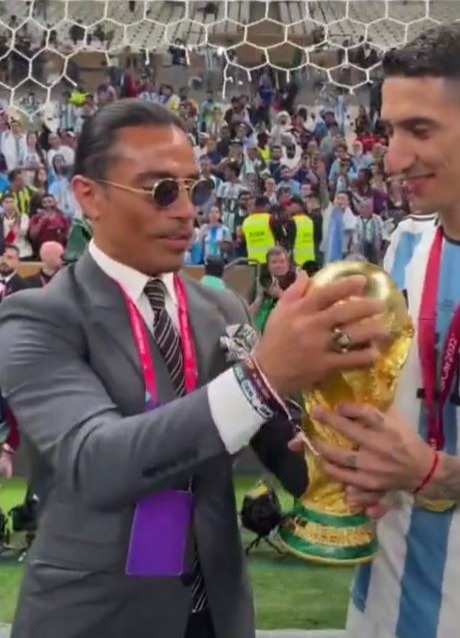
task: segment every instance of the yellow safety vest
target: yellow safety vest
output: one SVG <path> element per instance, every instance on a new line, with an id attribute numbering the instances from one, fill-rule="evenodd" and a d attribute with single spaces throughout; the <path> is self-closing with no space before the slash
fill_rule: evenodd
<path id="1" fill-rule="evenodd" d="M 267 163 L 271 158 L 271 151 L 268 147 L 264 149 L 258 148 L 260 149 L 258 149 L 260 153 L 262 159 Z"/>
<path id="2" fill-rule="evenodd" d="M 35 192 L 35 189 L 29 186 L 24 186 L 21 190 L 11 193 L 14 199 L 17 208 L 19 213 L 29 215 L 30 209 L 30 205 L 32 197 Z M 6 194 L 10 195 L 10 191 Z"/>
<path id="3" fill-rule="evenodd" d="M 294 248 L 294 260 L 296 265 L 303 266 L 306 262 L 315 260 L 314 231 L 314 225 L 312 219 L 305 215 L 294 215 L 293 217 L 296 227 L 296 234 Z"/>
<path id="4" fill-rule="evenodd" d="M 267 252 L 274 247 L 276 243 L 270 225 L 270 213 L 253 213 L 244 220 L 242 227 L 242 231 L 245 239 L 247 252 L 249 261 L 255 261 L 261 264 L 267 263 Z"/>

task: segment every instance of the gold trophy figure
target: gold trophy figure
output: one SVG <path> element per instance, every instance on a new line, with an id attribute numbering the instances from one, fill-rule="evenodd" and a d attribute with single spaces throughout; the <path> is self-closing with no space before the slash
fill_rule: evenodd
<path id="1" fill-rule="evenodd" d="M 327 266 L 313 277 L 312 286 L 323 286 L 343 277 L 360 274 L 365 276 L 367 280 L 364 296 L 381 299 L 385 302 L 384 322 L 390 334 L 388 342 L 380 346 L 381 356 L 371 369 L 335 373 L 304 396 L 306 415 L 317 405 L 332 411 L 345 402 L 370 404 L 385 412 L 393 403 L 399 376 L 407 358 L 414 334 L 413 326 L 404 297 L 388 274 L 383 269 L 366 262 L 338 262 Z M 312 453 L 307 453 L 309 476 L 309 486 L 304 495 L 297 501 L 280 530 L 280 540 L 288 551 L 306 560 L 337 565 L 356 564 L 370 561 L 379 549 L 373 525 L 364 513 L 352 510 L 347 502 L 343 486 L 335 482 L 324 473 L 320 459 Z M 305 433 L 314 448 L 317 439 L 352 449 L 354 445 L 343 436 L 307 416 L 303 425 Z"/>

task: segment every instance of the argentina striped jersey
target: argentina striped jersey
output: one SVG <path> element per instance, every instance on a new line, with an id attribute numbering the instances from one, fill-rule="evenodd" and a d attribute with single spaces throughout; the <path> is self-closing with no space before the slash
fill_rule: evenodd
<path id="1" fill-rule="evenodd" d="M 414 507 L 412 497 L 406 494 L 401 496 L 399 507 L 388 513 L 378 524 L 378 534 L 381 550 L 372 564 L 360 567 L 355 580 L 352 599 L 355 607 L 375 633 L 368 638 L 457 638 L 460 634 L 460 597 L 457 590 L 460 585 L 460 507 L 445 513 L 433 513 Z M 393 246 L 386 264 L 387 270 L 396 275 L 398 285 L 406 290 L 410 313 L 416 327 L 420 306 L 421 296 L 429 253 L 436 230 L 434 222 L 427 231 L 418 233 L 416 240 L 407 239 L 407 228 L 398 239 L 407 243 L 398 251 L 398 246 Z M 437 320 L 438 344 L 442 348 L 454 311 L 460 303 L 460 244 L 444 239 L 442 248 L 441 271 L 438 292 Z M 421 373 L 417 342 L 415 338 L 399 384 L 394 408 L 425 438 L 427 433 L 427 418 L 422 400 L 417 397 L 417 392 L 422 386 Z M 458 374 L 450 400 L 444 408 L 445 451 L 452 455 L 459 455 L 458 423 L 460 414 Z"/>

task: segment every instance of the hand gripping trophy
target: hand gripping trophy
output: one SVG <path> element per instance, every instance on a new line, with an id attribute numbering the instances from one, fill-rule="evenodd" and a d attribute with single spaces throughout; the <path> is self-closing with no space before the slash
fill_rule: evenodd
<path id="1" fill-rule="evenodd" d="M 385 301 L 384 321 L 391 338 L 380 349 L 381 355 L 371 369 L 359 370 L 336 373 L 304 396 L 307 417 L 303 425 L 304 431 L 314 449 L 315 441 L 321 440 L 351 449 L 353 445 L 347 439 L 336 432 L 308 417 L 309 412 L 317 405 L 331 410 L 346 402 L 370 404 L 385 412 L 393 403 L 399 377 L 407 358 L 414 334 L 412 322 L 408 313 L 405 299 L 389 275 L 382 269 L 366 262 L 337 262 L 324 267 L 312 280 L 313 286 L 323 286 L 342 277 L 360 274 L 367 278 L 364 295 Z M 330 479 L 322 470 L 320 458 L 309 452 L 307 458 L 309 473 L 309 486 L 306 492 L 295 504 L 293 510 L 286 518 L 280 530 L 280 541 L 288 551 L 306 560 L 337 565 L 356 564 L 370 561 L 378 551 L 378 544 L 373 525 L 363 512 L 352 510 L 347 503 L 344 487 Z M 349 344 L 344 342 L 347 337 L 338 326 L 336 345 L 345 349 Z"/>

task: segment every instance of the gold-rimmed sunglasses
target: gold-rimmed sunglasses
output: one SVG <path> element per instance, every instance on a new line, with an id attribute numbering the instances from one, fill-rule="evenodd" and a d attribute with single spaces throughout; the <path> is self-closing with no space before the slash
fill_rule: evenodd
<path id="1" fill-rule="evenodd" d="M 196 179 L 186 178 L 164 178 L 156 181 L 151 189 L 136 188 L 114 182 L 107 180 L 96 180 L 100 183 L 125 191 L 140 195 L 149 196 L 157 207 L 162 208 L 166 208 L 172 205 L 178 198 L 183 187 L 186 190 L 193 205 L 197 207 L 201 207 L 207 203 L 214 189 L 214 184 L 211 180 L 200 178 Z"/>

